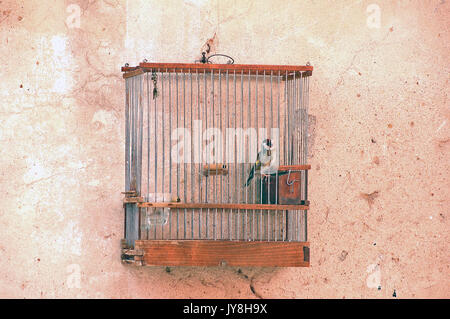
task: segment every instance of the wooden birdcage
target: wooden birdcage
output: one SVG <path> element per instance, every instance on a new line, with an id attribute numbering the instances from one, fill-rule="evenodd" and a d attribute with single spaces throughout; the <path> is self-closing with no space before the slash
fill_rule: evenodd
<path id="1" fill-rule="evenodd" d="M 307 164 L 308 124 L 308 92 L 313 66 L 245 65 L 197 63 L 192 64 L 144 62 L 135 67 L 123 66 L 126 91 L 125 116 L 125 237 L 122 244 L 122 261 L 139 265 L 162 265 L 166 266 L 187 265 L 209 266 L 216 265 L 309 267 L 309 244 L 307 240 L 307 213 L 309 206 L 307 195 L 308 171 L 311 166 Z"/>

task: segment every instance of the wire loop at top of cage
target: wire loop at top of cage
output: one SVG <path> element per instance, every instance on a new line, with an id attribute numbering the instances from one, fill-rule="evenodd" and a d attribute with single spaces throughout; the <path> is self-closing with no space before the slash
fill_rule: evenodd
<path id="1" fill-rule="evenodd" d="M 154 72 L 197 73 L 226 72 L 238 74 L 264 75 L 281 76 L 283 78 L 312 76 L 313 66 L 307 65 L 271 65 L 249 64 L 214 64 L 192 63 L 156 63 L 142 62 L 138 66 L 132 67 L 126 66 L 122 67 L 122 72 L 124 72 L 124 78 L 140 74 L 143 72 Z"/>

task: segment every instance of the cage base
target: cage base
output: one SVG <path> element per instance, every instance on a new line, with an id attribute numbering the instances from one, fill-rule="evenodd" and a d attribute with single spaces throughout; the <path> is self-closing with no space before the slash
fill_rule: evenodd
<path id="1" fill-rule="evenodd" d="M 135 265 L 150 266 L 242 266 L 271 267 L 309 267 L 310 262 L 309 249 L 309 242 L 297 242 L 237 241 L 201 240 L 137 240 L 135 243 L 135 251 L 139 252 Z"/>

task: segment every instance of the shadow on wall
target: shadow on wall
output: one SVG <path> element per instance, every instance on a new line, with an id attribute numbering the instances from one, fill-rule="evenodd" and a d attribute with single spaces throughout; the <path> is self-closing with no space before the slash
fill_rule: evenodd
<path id="1" fill-rule="evenodd" d="M 195 287 L 199 285 L 209 288 L 219 288 L 224 285 L 221 280 L 223 278 L 230 282 L 230 277 L 242 281 L 248 286 L 249 290 L 255 297 L 260 299 L 271 298 L 271 296 L 264 296 L 262 285 L 269 283 L 274 278 L 279 276 L 284 272 L 291 268 L 265 267 L 223 267 L 219 266 L 215 267 L 171 267 L 151 266 L 137 267 L 128 265 L 124 265 L 135 275 L 145 277 L 151 277 L 156 276 L 161 279 L 165 276 L 169 276 L 170 280 L 178 282 L 182 281 L 184 285 Z M 245 291 L 242 296 L 246 296 Z"/>

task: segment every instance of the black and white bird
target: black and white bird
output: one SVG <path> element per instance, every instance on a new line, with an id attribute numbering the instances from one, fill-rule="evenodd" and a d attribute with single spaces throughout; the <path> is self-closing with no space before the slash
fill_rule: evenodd
<path id="1" fill-rule="evenodd" d="M 251 181 L 254 177 L 256 171 L 259 170 L 262 175 L 271 175 L 276 173 L 278 169 L 277 161 L 273 151 L 273 145 L 271 139 L 265 139 L 262 143 L 261 147 L 261 151 L 257 155 L 256 162 L 252 166 L 247 180 L 244 187 L 248 187 L 250 185 Z"/>

